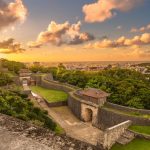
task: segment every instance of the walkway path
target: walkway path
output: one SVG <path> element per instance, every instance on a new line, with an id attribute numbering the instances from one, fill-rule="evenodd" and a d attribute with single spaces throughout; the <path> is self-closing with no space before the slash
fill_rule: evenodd
<path id="1" fill-rule="evenodd" d="M 97 145 L 98 138 L 102 140 L 103 134 L 103 132 L 97 128 L 94 127 L 90 124 L 92 123 L 85 123 L 76 118 L 67 106 L 57 107 L 49 108 L 45 102 L 43 100 L 34 100 L 37 106 L 37 101 L 38 101 L 38 105 L 44 109 L 47 110 L 49 115 L 64 129 L 67 135 L 71 137 L 79 140 L 85 142 L 87 142 L 93 145 Z"/>

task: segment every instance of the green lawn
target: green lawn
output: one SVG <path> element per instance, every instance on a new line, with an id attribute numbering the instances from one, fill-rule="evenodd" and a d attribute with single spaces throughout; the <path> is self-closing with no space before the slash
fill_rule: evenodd
<path id="1" fill-rule="evenodd" d="M 115 144 L 112 148 L 111 150 L 150 150 L 150 141 L 148 140 L 140 139 L 136 139 L 134 140 L 130 143 L 124 146 L 123 145 Z"/>
<path id="2" fill-rule="evenodd" d="M 131 126 L 129 129 L 134 131 L 137 132 L 150 135 L 150 126 Z"/>
<path id="3" fill-rule="evenodd" d="M 45 99 L 49 102 L 55 102 L 66 101 L 68 97 L 67 93 L 66 93 L 62 91 L 55 90 L 43 88 L 38 86 L 32 86 L 31 88 L 33 92 L 34 92 L 39 95 Z"/>

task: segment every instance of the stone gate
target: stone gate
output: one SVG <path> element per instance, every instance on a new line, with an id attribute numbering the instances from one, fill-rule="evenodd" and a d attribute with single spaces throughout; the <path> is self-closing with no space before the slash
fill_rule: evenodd
<path id="1" fill-rule="evenodd" d="M 103 106 L 106 101 L 107 97 L 108 95 L 109 97 L 109 94 L 101 90 L 93 88 L 87 88 L 82 90 L 78 90 L 74 93 L 79 99 L 80 97 L 81 109 L 81 120 L 82 120 L 86 122 L 91 122 L 93 125 L 97 123 L 98 108 Z"/>

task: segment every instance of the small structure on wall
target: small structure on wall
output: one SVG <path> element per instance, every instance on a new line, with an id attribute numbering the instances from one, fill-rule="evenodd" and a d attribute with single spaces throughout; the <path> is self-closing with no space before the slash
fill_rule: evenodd
<path id="1" fill-rule="evenodd" d="M 30 85 L 36 85 L 36 81 L 31 78 L 32 72 L 30 70 L 26 69 L 21 69 L 19 72 L 19 77 L 21 84 L 23 84 L 27 85 L 25 84 Z"/>
<path id="2" fill-rule="evenodd" d="M 81 106 L 81 119 L 86 122 L 92 122 L 93 126 L 94 125 L 97 123 L 98 109 L 98 108 L 103 106 L 107 99 L 107 98 L 110 94 L 107 93 L 99 89 L 91 88 L 87 88 L 82 90 L 77 90 L 74 94 L 79 98 L 80 98 L 81 102 L 80 100 Z"/>

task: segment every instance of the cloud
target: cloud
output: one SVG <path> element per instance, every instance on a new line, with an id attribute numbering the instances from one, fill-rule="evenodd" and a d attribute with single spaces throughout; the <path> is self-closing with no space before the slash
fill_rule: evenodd
<path id="1" fill-rule="evenodd" d="M 91 34 L 83 32 L 80 32 L 81 24 L 80 20 L 79 22 L 75 24 L 71 24 L 68 22 L 66 22 L 62 24 L 57 24 L 56 22 L 52 21 L 49 25 L 46 31 L 40 33 L 38 36 L 37 40 L 34 42 L 29 42 L 28 45 L 31 48 L 38 48 L 44 45 L 45 44 L 50 43 L 54 45 L 59 46 L 63 44 L 70 45 L 74 45 L 81 44 L 88 41 L 93 40 L 94 38 Z"/>
<path id="2" fill-rule="evenodd" d="M 134 27 L 129 31 L 133 33 L 140 32 L 144 32 L 150 30 L 150 24 L 148 24 L 148 25 L 140 27 L 141 28 L 136 28 Z"/>
<path id="3" fill-rule="evenodd" d="M 88 4 L 84 5 L 82 9 L 84 14 L 85 14 L 85 21 L 88 22 L 92 23 L 95 22 L 102 22 L 106 20 L 110 19 L 115 16 L 117 15 L 115 11 L 119 11 L 126 12 L 132 9 L 143 2 L 145 0 L 98 0 L 97 2 L 90 4 Z"/>
<path id="4" fill-rule="evenodd" d="M 112 48 L 127 47 L 131 47 L 136 48 L 140 46 L 147 45 L 149 45 L 150 43 L 150 33 L 145 33 L 139 36 L 136 36 L 132 38 L 130 38 L 130 39 L 123 36 L 115 40 L 106 39 L 99 41 L 98 41 L 94 43 L 90 43 L 85 46 L 85 48 Z"/>
<path id="5" fill-rule="evenodd" d="M 23 0 L 15 0 L 15 2 L 7 3 L 3 0 L 0 0 L 0 31 L 3 28 L 8 26 L 17 22 L 17 21 L 22 22 L 26 19 L 27 14 L 27 10 L 22 1 Z"/>
<path id="6" fill-rule="evenodd" d="M 10 38 L 10 39 L 2 41 L 0 41 L 0 53 L 7 54 L 16 53 L 20 53 L 26 50 L 24 48 L 23 49 L 20 43 L 16 42 L 14 42 L 14 39 Z"/>

